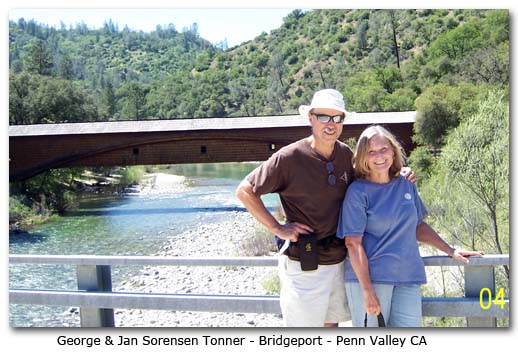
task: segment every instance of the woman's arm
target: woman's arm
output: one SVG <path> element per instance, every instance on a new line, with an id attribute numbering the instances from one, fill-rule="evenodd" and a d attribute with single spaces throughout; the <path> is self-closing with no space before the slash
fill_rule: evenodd
<path id="1" fill-rule="evenodd" d="M 428 244 L 442 251 L 452 258 L 459 260 L 465 263 L 469 263 L 469 259 L 465 257 L 474 256 L 479 256 L 483 255 L 483 252 L 476 251 L 472 251 L 458 250 L 452 247 L 447 243 L 426 223 L 422 222 L 417 226 L 416 233 L 416 237 L 417 241 Z"/>
<path id="2" fill-rule="evenodd" d="M 381 311 L 381 307 L 371 282 L 368 265 L 368 260 L 363 247 L 361 243 L 362 239 L 361 237 L 347 236 L 345 238 L 345 245 L 347 248 L 351 264 L 360 284 L 360 286 L 363 292 L 365 306 L 367 314 L 373 314 L 378 315 Z"/>

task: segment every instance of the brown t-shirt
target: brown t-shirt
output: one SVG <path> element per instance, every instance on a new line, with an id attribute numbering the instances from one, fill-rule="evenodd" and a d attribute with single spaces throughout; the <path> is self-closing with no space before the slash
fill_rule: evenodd
<path id="1" fill-rule="evenodd" d="M 246 178 L 251 184 L 256 195 L 261 195 L 271 193 L 278 193 L 288 222 L 297 222 L 305 224 L 311 227 L 319 240 L 335 234 L 341 206 L 348 186 L 353 180 L 352 151 L 345 143 L 337 141 L 333 152 L 328 160 L 312 149 L 309 140 L 305 138 L 289 145 L 276 152 L 266 161 L 249 174 Z M 345 247 L 343 242 L 333 243 L 327 251 L 319 244 L 319 264 L 336 264 L 345 258 Z M 336 184 L 331 186 L 328 182 L 329 174 L 326 168 L 328 162 L 333 163 L 333 173 L 336 178 Z M 298 246 L 292 243 L 287 254 L 293 259 L 298 259 Z"/>

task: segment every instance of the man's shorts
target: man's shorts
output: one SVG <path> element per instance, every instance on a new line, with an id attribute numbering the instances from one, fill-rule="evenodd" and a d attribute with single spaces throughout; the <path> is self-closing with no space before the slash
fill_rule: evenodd
<path id="1" fill-rule="evenodd" d="M 284 325 L 291 327 L 321 327 L 326 323 L 338 323 L 352 319 L 350 313 L 345 292 L 344 279 L 344 262 L 332 265 L 319 265 L 317 270 L 309 271 L 302 271 L 298 261 L 291 260 L 282 254 L 279 258 L 279 277 L 281 281 L 280 303 L 283 316 Z"/>

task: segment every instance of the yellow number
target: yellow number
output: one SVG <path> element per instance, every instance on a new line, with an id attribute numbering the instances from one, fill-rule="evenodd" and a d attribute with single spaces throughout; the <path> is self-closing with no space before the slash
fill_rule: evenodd
<path id="1" fill-rule="evenodd" d="M 482 288 L 480 291 L 480 307 L 485 310 L 489 309 L 491 307 L 491 303 L 492 297 L 491 290 L 488 288 Z M 483 300 L 483 296 L 486 291 L 488 294 L 488 300 L 487 304 L 484 304 Z"/>
<path id="2" fill-rule="evenodd" d="M 501 309 L 504 309 L 505 303 L 504 289 L 502 288 L 501 287 L 495 297 L 494 304 L 496 305 L 500 305 Z"/>

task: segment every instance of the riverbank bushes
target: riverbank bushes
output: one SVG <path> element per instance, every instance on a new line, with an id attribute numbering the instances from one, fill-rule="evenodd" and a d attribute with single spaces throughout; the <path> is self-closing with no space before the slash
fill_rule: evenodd
<path id="1" fill-rule="evenodd" d="M 126 188 L 139 183 L 143 179 L 147 168 L 143 166 L 130 166 L 132 167 L 98 168 L 93 171 L 75 168 L 56 169 L 44 172 L 32 178 L 22 181 L 10 183 L 9 212 L 9 229 L 15 231 L 25 231 L 37 224 L 47 221 L 50 216 L 57 214 L 62 214 L 77 207 L 79 198 L 84 195 L 104 193 L 117 194 L 123 193 Z"/>

